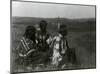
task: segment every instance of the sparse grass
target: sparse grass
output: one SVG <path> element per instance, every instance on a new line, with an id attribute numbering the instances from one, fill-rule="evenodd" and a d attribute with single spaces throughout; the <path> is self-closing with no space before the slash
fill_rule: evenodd
<path id="1" fill-rule="evenodd" d="M 96 44 L 95 46 L 96 42 L 96 36 L 95 27 L 92 27 L 90 26 L 89 28 L 90 22 L 88 24 L 88 22 L 86 23 L 86 22 L 82 25 L 86 24 L 89 26 L 88 27 L 86 26 L 82 27 L 84 26 L 78 26 L 82 24 L 77 23 L 79 24 L 77 26 L 76 23 L 75 25 L 73 21 L 73 27 L 72 24 L 70 26 L 67 22 L 63 22 L 67 24 L 68 24 L 68 35 L 67 37 L 69 46 L 71 47 L 69 48 L 75 48 L 76 52 L 76 55 L 79 62 L 80 60 L 80 64 L 82 65 L 78 66 L 66 66 L 65 70 L 66 69 L 70 69 L 83 68 L 91 68 L 96 66 Z M 32 24 L 19 24 L 14 23 L 13 25 L 12 23 L 12 49 L 15 50 L 15 49 L 18 45 L 21 38 L 24 33 L 25 29 L 25 27 L 29 25 L 34 25 Z M 27 69 L 27 65 L 26 67 L 18 64 L 19 63 L 15 64 L 17 63 L 14 64 L 14 62 L 16 59 L 17 58 L 14 52 L 12 52 L 12 54 L 11 58 L 13 58 L 12 69 L 15 72 L 26 72 L 35 71 L 52 70 L 56 70 L 58 69 L 54 67 L 51 65 L 46 66 L 48 67 L 43 66 L 34 68 L 32 66 L 32 69 Z M 50 25 L 49 23 L 47 31 L 48 30 L 53 36 L 53 33 L 54 35 L 57 30 L 56 25 L 52 24 Z M 50 24 L 51 21 L 48 20 Z M 87 27 L 86 31 L 85 28 L 85 27 Z M 95 24 L 93 25 L 95 26 Z M 87 30 L 88 29 L 90 30 Z"/>

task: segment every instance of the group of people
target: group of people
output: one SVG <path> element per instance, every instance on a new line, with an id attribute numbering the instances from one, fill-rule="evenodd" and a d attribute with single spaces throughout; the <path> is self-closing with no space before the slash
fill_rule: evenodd
<path id="1" fill-rule="evenodd" d="M 38 65 L 40 64 L 47 65 L 49 64 L 59 68 L 63 66 L 64 64 L 72 62 L 71 63 L 75 63 L 73 61 L 77 60 L 76 59 L 75 54 L 73 56 L 69 55 L 72 53 L 70 53 L 70 49 L 68 45 L 68 43 L 66 37 L 68 33 L 67 32 L 67 26 L 62 24 L 59 28 L 57 34 L 53 36 L 48 33 L 46 29 L 48 24 L 45 20 L 41 20 L 43 21 L 40 21 L 39 26 L 38 24 L 39 28 L 35 28 L 34 26 L 27 26 L 24 34 L 21 40 L 20 41 L 20 45 L 17 47 L 19 58 L 20 63 L 26 65 L 30 65 L 28 64 L 34 65 Z M 73 57 L 74 59 L 71 58 Z"/>

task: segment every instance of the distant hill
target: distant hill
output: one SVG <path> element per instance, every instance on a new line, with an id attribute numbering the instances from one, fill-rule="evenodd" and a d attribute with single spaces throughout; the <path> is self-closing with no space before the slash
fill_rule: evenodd
<path id="1" fill-rule="evenodd" d="M 95 31 L 96 29 L 96 19 L 95 18 L 91 18 L 77 19 L 72 19 L 64 18 L 60 18 L 59 21 L 61 24 L 66 24 L 68 27 L 69 31 L 78 31 L 76 32 L 83 31 Z M 19 25 L 22 24 L 26 25 L 31 24 L 31 25 L 38 24 L 40 24 L 38 23 L 42 20 L 46 20 L 47 21 L 49 25 L 48 25 L 51 30 L 52 28 L 52 30 L 57 28 L 57 24 L 56 26 L 58 18 L 43 18 L 29 17 L 12 17 L 12 23 L 15 24 Z"/>

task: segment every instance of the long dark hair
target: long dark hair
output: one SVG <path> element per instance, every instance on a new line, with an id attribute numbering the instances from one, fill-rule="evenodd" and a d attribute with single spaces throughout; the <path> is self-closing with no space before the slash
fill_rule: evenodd
<path id="1" fill-rule="evenodd" d="M 27 26 L 24 34 L 24 37 L 29 39 L 33 41 L 35 41 L 35 36 L 36 30 L 34 26 Z"/>
<path id="2" fill-rule="evenodd" d="M 44 20 L 41 20 L 39 24 L 41 30 L 44 34 L 46 32 L 46 28 L 48 23 Z"/>
<path id="3" fill-rule="evenodd" d="M 64 36 L 66 36 L 68 33 L 67 29 L 67 25 L 63 24 L 62 25 L 61 24 L 58 32 Z"/>

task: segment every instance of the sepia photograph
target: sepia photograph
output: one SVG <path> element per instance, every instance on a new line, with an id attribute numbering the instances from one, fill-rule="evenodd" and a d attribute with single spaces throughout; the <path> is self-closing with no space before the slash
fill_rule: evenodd
<path id="1" fill-rule="evenodd" d="M 70 70 L 91 69 L 95 69 L 96 67 L 96 6 L 94 5 L 85 5 L 77 4 L 57 3 L 44 2 L 28 1 L 20 1 L 12 0 L 11 3 L 11 23 L 10 27 L 11 31 L 11 47 L 10 52 L 11 50 L 10 57 L 10 63 L 11 73 L 25 73 L 38 72 L 55 71 Z"/>

